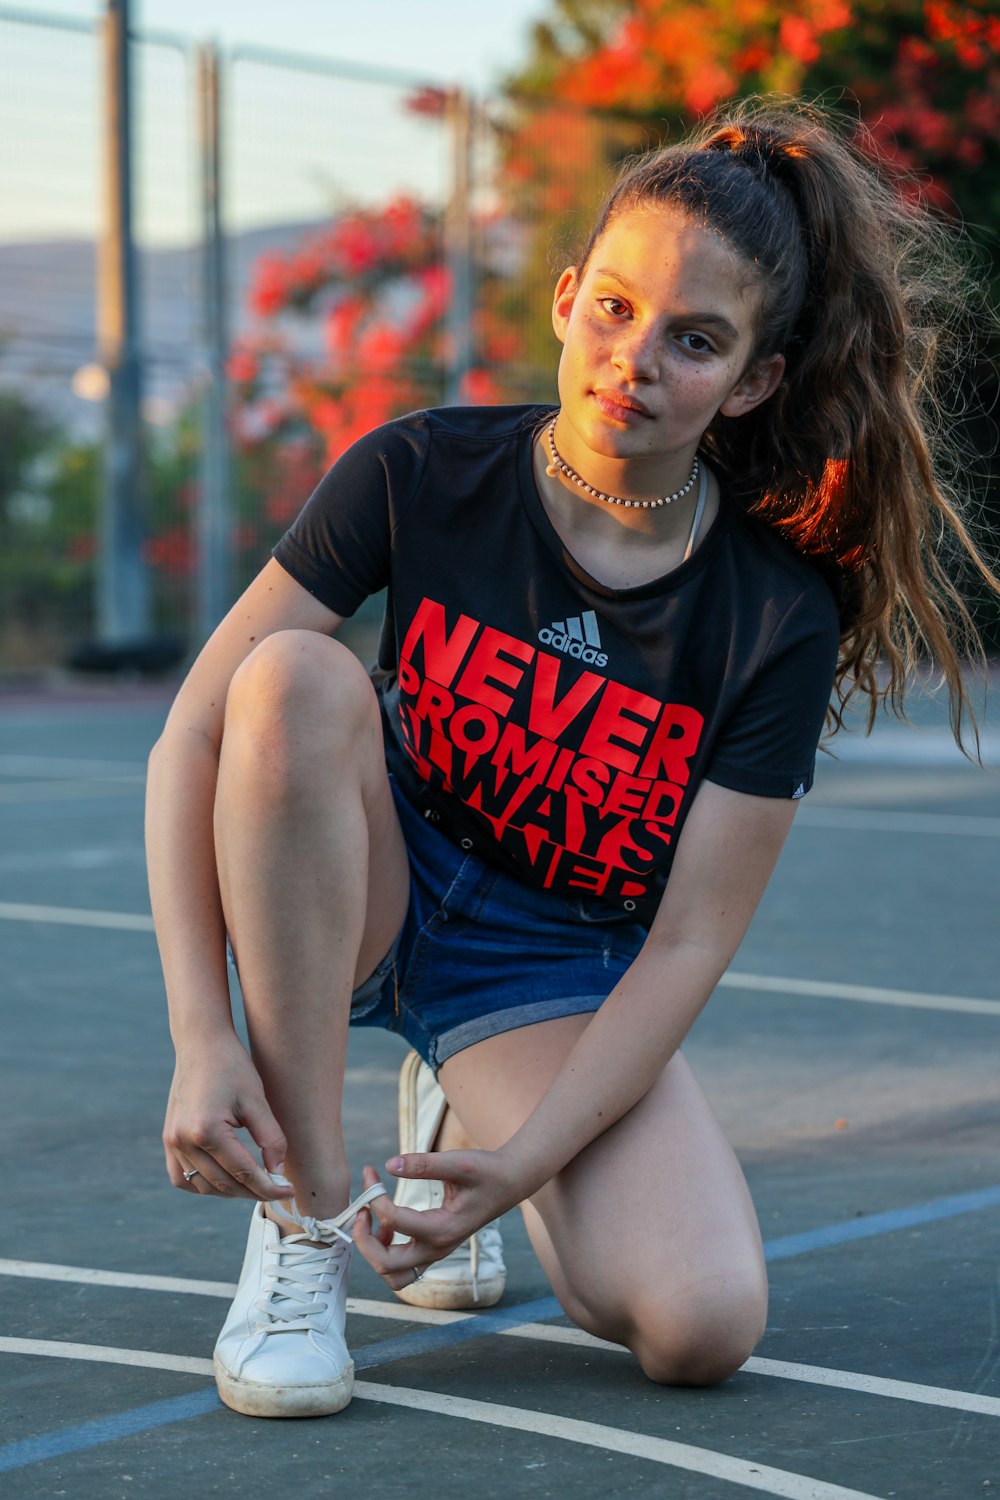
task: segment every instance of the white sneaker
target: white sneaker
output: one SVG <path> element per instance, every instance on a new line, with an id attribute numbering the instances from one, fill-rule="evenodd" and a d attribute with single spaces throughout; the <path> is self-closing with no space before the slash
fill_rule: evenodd
<path id="1" fill-rule="evenodd" d="M 446 1257 L 431 1264 L 420 1279 L 395 1293 L 401 1300 L 413 1306 L 438 1309 L 486 1308 L 498 1302 L 504 1291 L 506 1275 L 498 1221 L 491 1221 Z M 402 1065 L 399 1081 L 399 1114 L 400 1154 L 430 1152 L 447 1108 L 446 1099 L 432 1072 L 416 1052 L 409 1052 Z M 396 1205 L 420 1211 L 441 1207 L 445 1198 L 441 1181 L 399 1179 L 394 1198 Z M 406 1242 L 407 1236 L 396 1234 L 394 1243 Z"/>
<path id="2" fill-rule="evenodd" d="M 302 1233 L 281 1237 L 277 1225 L 265 1215 L 263 1202 L 255 1206 L 237 1294 L 214 1349 L 214 1369 L 220 1397 L 229 1407 L 244 1414 L 261 1417 L 321 1416 L 335 1413 L 348 1405 L 353 1393 L 354 1367 L 344 1340 L 348 1271 L 353 1242 L 346 1228 L 360 1210 L 386 1191 L 379 1184 L 365 1191 L 337 1217 L 324 1221 L 300 1215 L 292 1199 L 282 1202 L 282 1211 L 302 1228 Z M 287 1180 L 271 1173 L 276 1184 Z"/>

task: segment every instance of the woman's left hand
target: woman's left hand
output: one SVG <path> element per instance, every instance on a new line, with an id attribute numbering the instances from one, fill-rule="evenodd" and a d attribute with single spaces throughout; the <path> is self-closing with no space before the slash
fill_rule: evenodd
<path id="1" fill-rule="evenodd" d="M 386 1168 L 396 1177 L 438 1180 L 444 1184 L 444 1206 L 423 1212 L 396 1206 L 388 1195 L 373 1204 L 380 1224 L 373 1230 L 371 1212 L 362 1209 L 355 1221 L 352 1238 L 363 1256 L 395 1292 L 409 1286 L 430 1264 L 446 1256 L 486 1224 L 521 1200 L 500 1153 L 480 1150 L 462 1150 L 439 1153 L 415 1154 L 391 1159 Z M 366 1166 L 363 1173 L 364 1187 L 371 1187 L 380 1180 L 374 1168 Z M 407 1243 L 392 1244 L 396 1232 L 408 1237 Z"/>

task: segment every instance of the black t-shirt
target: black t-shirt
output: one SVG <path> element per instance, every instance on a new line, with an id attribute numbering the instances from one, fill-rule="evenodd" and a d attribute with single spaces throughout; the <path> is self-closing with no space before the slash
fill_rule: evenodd
<path id="1" fill-rule="evenodd" d="M 655 913 L 685 816 L 702 779 L 753 795 L 795 799 L 808 790 L 838 654 L 838 614 L 829 589 L 816 570 L 768 527 L 748 518 L 723 494 L 718 516 L 689 560 L 660 580 L 618 590 L 595 581 L 569 554 L 542 508 L 532 472 L 532 438 L 552 411 L 538 406 L 422 411 L 389 423 L 358 441 L 327 474 L 273 553 L 284 569 L 330 609 L 349 617 L 367 596 L 389 587 L 376 679 L 383 699 L 388 764 L 410 800 L 455 841 L 539 887 L 600 899 L 649 923 Z"/>

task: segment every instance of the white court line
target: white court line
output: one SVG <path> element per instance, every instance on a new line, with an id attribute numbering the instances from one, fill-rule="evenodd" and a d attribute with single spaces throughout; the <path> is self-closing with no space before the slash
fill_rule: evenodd
<path id="1" fill-rule="evenodd" d="M 801 808 L 797 813 L 793 826 L 819 827 L 835 830 L 957 836 L 1000 838 L 1000 818 L 952 814 L 895 812 L 819 806 Z"/>
<path id="2" fill-rule="evenodd" d="M 848 1390 L 926 1405 L 942 1407 L 1000 1418 L 1000 1398 L 911 1382 L 907 1382 L 832 1368 L 754 1357 L 745 1362 L 740 1372 Z M 547 1324 L 524 1324 L 503 1331 L 509 1336 L 574 1346 L 614 1353 L 628 1353 L 622 1347 L 590 1335 L 579 1329 Z"/>
<path id="3" fill-rule="evenodd" d="M 164 1354 L 152 1351 L 133 1350 L 50 1340 L 28 1339 L 0 1336 L 0 1352 L 43 1356 L 175 1371 L 209 1376 L 213 1375 L 213 1363 L 208 1359 Z"/>
<path id="4" fill-rule="evenodd" d="M 71 758 L 10 754 L 0 754 L 0 775 L 61 778 L 138 776 L 145 777 L 146 766 L 140 762 Z"/>
<path id="5" fill-rule="evenodd" d="M 845 1389 L 923 1404 L 1000 1417 L 1000 1398 L 831 1368 L 752 1357 L 741 1368 L 747 1373 Z M 54 1264 L 0 1259 L 0 1274 L 26 1278 L 210 1296 L 230 1300 L 236 1293 L 236 1284 L 151 1275 L 141 1275 Z M 414 1308 L 399 1302 L 390 1303 L 364 1298 L 348 1298 L 347 1309 L 351 1315 L 436 1326 L 475 1319 L 475 1313 Z M 579 1329 L 559 1325 L 533 1323 L 497 1330 L 497 1335 L 580 1347 L 615 1354 L 628 1353 L 622 1346 L 594 1337 Z M 66 1347 L 56 1342 L 55 1351 Z"/>
<path id="6" fill-rule="evenodd" d="M 879 1500 L 879 1497 L 713 1450 L 576 1419 L 423 1390 L 357 1380 L 354 1389 L 355 1398 L 551 1437 L 647 1460 L 711 1477 L 789 1500 Z M 158 1353 L 52 1341 L 0 1337 L 0 1352 L 95 1361 L 208 1375 L 212 1374 L 212 1361 Z"/>
<path id="7" fill-rule="evenodd" d="M 962 1013 L 1000 1016 L 1000 1000 L 934 994 L 840 983 L 748 974 L 731 970 L 720 979 L 719 987 L 820 998 L 841 999 L 877 1004 Z M 114 930 L 153 932 L 153 920 L 149 915 L 55 907 L 22 903 L 0 902 L 0 920 L 43 922 Z"/>
<path id="8" fill-rule="evenodd" d="M 963 1013 L 1000 1016 L 1000 1000 L 984 999 L 899 990 L 834 982 L 814 981 L 776 976 L 755 975 L 731 970 L 718 981 L 719 987 L 818 998 L 838 999 L 893 1006 Z"/>
<path id="9" fill-rule="evenodd" d="M 205 1296 L 231 1300 L 238 1290 L 235 1283 L 157 1275 L 109 1271 L 54 1263 L 38 1263 L 15 1259 L 0 1259 L 0 1275 L 76 1284 L 158 1291 L 168 1293 Z M 372 1299 L 348 1298 L 348 1311 L 360 1316 L 442 1325 L 467 1319 L 475 1314 L 452 1311 L 413 1308 L 399 1302 L 389 1303 Z"/>
<path id="10" fill-rule="evenodd" d="M 112 778 L 66 781 L 58 780 L 24 783 L 0 782 L 0 804 L 70 800 L 77 799 L 96 799 L 136 794 L 142 790 L 144 778 L 140 776 L 123 776 Z"/>
<path id="11" fill-rule="evenodd" d="M 148 915 L 9 902 L 0 902 L 0 919 L 33 922 L 47 922 L 65 925 L 120 930 L 150 932 L 154 931 L 152 917 Z"/>
<path id="12" fill-rule="evenodd" d="M 704 1448 L 567 1417 L 415 1389 L 357 1381 L 354 1394 L 360 1398 L 556 1438 L 651 1461 L 700 1474 L 790 1500 L 878 1500 L 870 1494 Z"/>

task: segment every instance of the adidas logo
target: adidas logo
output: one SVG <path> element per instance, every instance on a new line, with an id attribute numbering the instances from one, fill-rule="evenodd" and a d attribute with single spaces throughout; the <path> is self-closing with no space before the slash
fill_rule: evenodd
<path id="1" fill-rule="evenodd" d="M 550 627 L 544 627 L 538 631 L 538 639 L 553 648 L 588 664 L 603 667 L 607 665 L 608 658 L 602 647 L 595 611 L 585 611 L 580 617 L 569 617 L 564 621 L 554 621 Z"/>
<path id="2" fill-rule="evenodd" d="M 800 799 L 804 796 L 806 791 L 804 783 L 800 783 L 797 789 L 792 793 L 792 800 Z"/>

